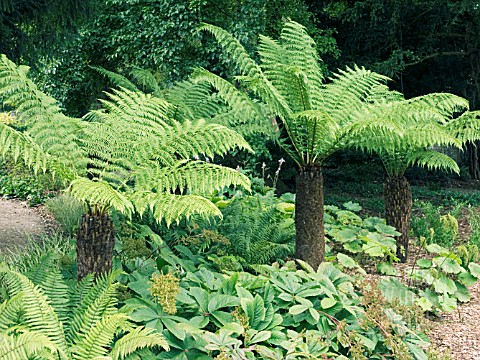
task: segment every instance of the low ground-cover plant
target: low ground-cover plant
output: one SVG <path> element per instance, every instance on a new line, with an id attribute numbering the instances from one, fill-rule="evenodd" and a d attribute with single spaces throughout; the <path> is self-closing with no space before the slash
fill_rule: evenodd
<path id="1" fill-rule="evenodd" d="M 414 265 L 408 273 L 409 281 L 405 284 L 395 278 L 383 279 L 380 284 L 380 288 L 387 299 L 397 301 L 405 305 L 418 304 L 425 311 L 452 311 L 456 309 L 459 303 L 464 303 L 470 301 L 470 292 L 468 288 L 477 282 L 480 278 L 480 265 L 475 262 L 478 258 L 478 248 L 474 246 L 459 246 L 453 251 L 434 243 L 428 245 L 424 244 L 425 257 L 417 258 Z"/>
<path id="2" fill-rule="evenodd" d="M 134 296 L 125 302 L 135 309 L 132 314 L 133 319 L 160 332 L 167 338 L 171 350 L 159 356 L 160 359 L 315 359 L 323 357 L 341 359 L 373 359 L 377 358 L 420 359 L 426 356 L 421 346 L 427 343 L 418 325 L 402 315 L 400 308 L 391 307 L 372 283 L 355 283 L 353 278 L 342 272 L 331 263 L 323 263 L 316 272 L 303 262 L 299 269 L 292 263 L 257 266 L 258 275 L 241 272 L 218 273 L 203 257 L 191 253 L 183 258 L 175 256 L 167 247 L 163 247 L 157 260 L 144 260 L 126 268 L 127 274 L 122 277 Z"/>
<path id="3" fill-rule="evenodd" d="M 55 182 L 50 176 L 42 174 L 35 174 L 24 166 L 20 164 L 14 165 L 7 161 L 0 161 L 0 196 L 7 198 L 16 198 L 27 201 L 32 206 L 44 203 L 48 199 L 53 196 L 51 190 L 55 190 L 56 186 Z"/>

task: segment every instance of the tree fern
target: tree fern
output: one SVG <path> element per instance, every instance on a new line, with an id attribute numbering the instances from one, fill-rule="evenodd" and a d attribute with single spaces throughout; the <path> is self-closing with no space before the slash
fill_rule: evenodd
<path id="1" fill-rule="evenodd" d="M 27 68 L 15 65 L 4 56 L 0 57 L 0 98 L 7 104 L 17 109 L 17 116 L 25 122 L 26 132 L 21 133 L 5 124 L 0 124 L 0 154 L 6 155 L 12 152 L 15 158 L 23 156 L 26 163 L 36 169 L 59 171 L 68 184 L 72 195 L 85 202 L 93 212 L 89 215 L 105 214 L 112 207 L 129 216 L 134 212 L 143 213 L 148 207 L 152 210 L 157 221 L 164 219 L 168 223 L 193 214 L 215 215 L 219 214 L 214 205 L 201 196 L 217 187 L 239 185 L 249 188 L 249 181 L 244 175 L 236 171 L 214 165 L 205 159 L 225 155 L 228 151 L 238 148 L 251 151 L 250 147 L 240 134 L 226 127 L 199 119 L 173 119 L 172 115 L 179 106 L 171 104 L 163 98 L 138 91 L 126 79 L 115 78 L 130 89 L 112 90 L 102 102 L 103 108 L 89 113 L 82 119 L 72 119 L 63 115 L 55 100 L 39 91 L 26 75 Z M 88 253 L 95 257 L 88 227 L 96 222 L 85 221 L 77 238 L 78 249 L 89 249 L 77 257 L 80 275 L 90 271 L 107 271 L 99 265 L 99 269 L 83 269 Z M 101 251 L 111 258 L 114 231 L 103 229 L 101 233 L 106 247 Z M 102 226 L 110 226 L 112 222 L 105 221 Z M 113 73 L 103 72 L 111 77 Z M 159 178 L 146 178 L 155 175 Z"/>

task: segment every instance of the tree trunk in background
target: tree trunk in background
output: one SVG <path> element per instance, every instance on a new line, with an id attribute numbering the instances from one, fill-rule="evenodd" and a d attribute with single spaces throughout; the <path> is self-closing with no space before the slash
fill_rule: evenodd
<path id="1" fill-rule="evenodd" d="M 324 227 L 324 205 L 323 182 L 323 176 L 320 167 L 309 167 L 300 169 L 296 182 L 295 222 L 296 228 L 296 257 L 308 263 L 316 270 L 320 263 L 324 260 L 325 252 Z"/>
<path id="2" fill-rule="evenodd" d="M 397 243 L 397 255 L 401 262 L 406 262 L 408 254 L 409 234 L 412 203 L 412 196 L 410 186 L 408 180 L 403 176 L 400 177 L 387 178 L 387 179 L 384 185 L 384 195 L 386 219 L 387 224 L 397 228 L 395 229 L 402 234 L 396 237 Z"/>
<path id="3" fill-rule="evenodd" d="M 478 141 L 474 143 L 468 142 L 466 147 L 469 157 L 469 170 L 473 180 L 480 180 L 480 168 L 478 152 L 478 146 L 480 146 L 480 141 L 479 143 Z"/>
<path id="4" fill-rule="evenodd" d="M 108 214 L 98 215 L 85 214 L 82 218 L 81 224 L 77 233 L 77 276 L 79 281 L 90 273 L 95 273 L 97 276 L 104 273 L 109 272 L 112 268 L 113 250 L 115 238 L 115 232 L 112 221 Z"/>

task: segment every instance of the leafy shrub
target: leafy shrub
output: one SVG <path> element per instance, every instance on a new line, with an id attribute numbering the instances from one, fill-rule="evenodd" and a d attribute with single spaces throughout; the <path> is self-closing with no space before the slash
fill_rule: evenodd
<path id="1" fill-rule="evenodd" d="M 478 248 L 474 246 L 457 248 L 458 254 L 432 242 L 424 247 L 429 257 L 417 259 L 414 267 L 408 274 L 410 280 L 407 285 L 394 278 L 382 279 L 380 287 L 387 299 L 397 301 L 405 305 L 417 304 L 425 311 L 454 311 L 460 302 L 464 303 L 469 301 L 471 296 L 468 288 L 477 282 L 480 278 L 480 265 L 472 261 L 478 258 Z"/>
<path id="2" fill-rule="evenodd" d="M 451 247 L 458 239 L 458 222 L 457 218 L 464 204 L 457 204 L 446 214 L 442 206 L 436 206 L 429 202 L 417 201 L 415 203 L 415 211 L 417 215 L 412 217 L 411 222 L 411 232 L 418 239 L 425 238 L 428 244 L 433 243 L 448 247 Z"/>
<path id="3" fill-rule="evenodd" d="M 59 224 L 64 233 L 68 236 L 74 236 L 80 224 L 81 218 L 84 213 L 84 209 L 82 203 L 76 199 L 70 196 L 66 195 L 60 195 L 60 196 L 47 200 L 45 203 L 46 206 L 55 219 Z"/>
<path id="4" fill-rule="evenodd" d="M 40 174 L 34 174 L 23 165 L 18 164 L 14 165 L 8 162 L 0 162 L 0 196 L 7 198 L 16 198 L 28 201 L 31 206 L 37 205 L 45 202 L 52 194 L 48 191 L 55 189 L 56 185 L 48 175 Z"/>
<path id="5" fill-rule="evenodd" d="M 363 209 L 357 203 L 348 202 L 343 204 L 343 209 L 336 206 L 328 205 L 325 206 L 325 232 L 328 239 L 329 251 L 330 257 L 326 258 L 333 260 L 332 256 L 336 255 L 339 262 L 346 267 L 357 267 L 357 262 L 363 265 L 370 265 L 377 264 L 377 270 L 382 273 L 393 276 L 396 272 L 391 262 L 397 261 L 395 236 L 399 234 L 394 228 L 385 224 L 385 220 L 377 217 L 367 217 L 363 219 L 355 213 Z"/>

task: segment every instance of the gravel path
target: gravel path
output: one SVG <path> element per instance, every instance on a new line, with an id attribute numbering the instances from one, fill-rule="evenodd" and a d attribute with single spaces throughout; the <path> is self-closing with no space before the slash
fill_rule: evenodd
<path id="1" fill-rule="evenodd" d="M 433 328 L 429 335 L 433 348 L 442 353 L 447 351 L 451 353 L 454 360 L 480 360 L 480 283 L 477 283 L 470 288 L 472 298 L 470 302 L 464 304 L 459 307 L 458 311 L 444 314 L 442 321 L 432 322 Z"/>
<path id="2" fill-rule="evenodd" d="M 6 248 L 11 250 L 18 246 L 23 246 L 27 237 L 40 235 L 46 231 L 46 226 L 45 221 L 36 209 L 28 207 L 27 203 L 25 202 L 14 200 L 7 200 L 0 198 L 0 251 L 5 251 Z"/>

